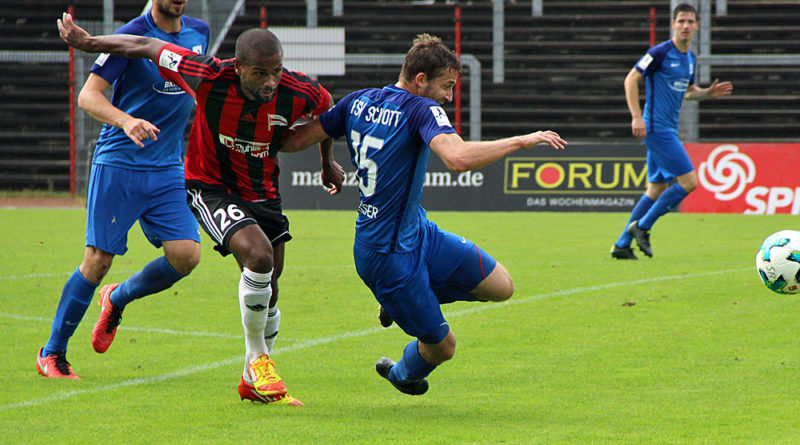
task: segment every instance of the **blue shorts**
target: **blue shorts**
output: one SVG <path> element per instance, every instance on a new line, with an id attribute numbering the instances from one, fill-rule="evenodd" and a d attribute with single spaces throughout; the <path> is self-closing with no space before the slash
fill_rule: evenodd
<path id="1" fill-rule="evenodd" d="M 421 245 L 413 252 L 383 254 L 369 249 L 357 242 L 354 246 L 354 256 L 357 272 L 364 282 L 372 291 L 378 301 L 391 318 L 409 335 L 417 338 L 424 343 L 435 344 L 443 340 L 449 331 L 449 327 L 442 313 L 439 305 L 456 301 L 476 301 L 469 292 L 479 285 L 495 268 L 497 261 L 472 242 L 438 228 L 435 223 L 428 221 L 423 230 Z"/>
<path id="2" fill-rule="evenodd" d="M 670 132 L 654 132 L 648 134 L 644 140 L 645 145 L 647 146 L 647 157 L 648 179 L 650 183 L 666 183 L 677 177 L 695 170 L 684 147 L 678 138 L 676 133 Z"/>
<path id="3" fill-rule="evenodd" d="M 123 255 L 127 250 L 127 233 L 138 219 L 140 226 L 149 242 L 156 247 L 161 247 L 163 241 L 190 239 L 200 243 L 199 226 L 187 204 L 183 167 L 179 166 L 156 170 L 135 170 L 99 164 L 94 164 L 92 168 L 87 199 L 87 221 L 86 244 L 116 255 Z"/>

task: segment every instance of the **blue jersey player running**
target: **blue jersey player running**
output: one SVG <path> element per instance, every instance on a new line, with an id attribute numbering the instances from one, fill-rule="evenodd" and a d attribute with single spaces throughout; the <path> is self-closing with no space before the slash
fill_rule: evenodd
<path id="1" fill-rule="evenodd" d="M 391 318 L 409 335 L 416 338 L 405 347 L 402 358 L 397 363 L 384 356 L 376 365 L 377 372 L 402 392 L 414 395 L 424 394 L 428 387 L 427 376 L 440 364 L 454 356 L 456 343 L 455 335 L 442 315 L 440 304 L 456 301 L 504 301 L 513 294 L 513 282 L 506 269 L 478 246 L 462 237 L 444 231 L 428 219 L 420 203 L 429 153 L 432 149 L 451 170 L 462 171 L 483 167 L 512 152 L 544 142 L 560 150 L 567 143 L 552 131 L 544 131 L 488 142 L 465 142 L 453 129 L 441 105 L 450 101 L 461 66 L 457 56 L 437 38 L 423 33 L 415 40 L 405 59 L 398 82 L 380 89 L 371 88 L 350 93 L 331 109 L 309 124 L 295 128 L 283 142 L 282 152 L 297 151 L 329 137 L 345 137 L 359 178 L 360 198 L 353 253 L 358 274 L 375 295 L 387 317 Z"/>
<path id="2" fill-rule="evenodd" d="M 707 88 L 700 88 L 695 85 L 694 77 L 696 61 L 693 53 L 689 50 L 692 39 L 698 28 L 697 10 L 684 2 L 675 8 L 672 22 L 673 38 L 649 49 L 629 73 L 624 81 L 626 99 L 632 118 L 632 132 L 635 137 L 644 139 L 647 151 L 648 184 L 645 192 L 634 208 L 619 238 L 610 250 L 612 258 L 638 260 L 631 247 L 631 242 L 635 238 L 640 249 L 649 257 L 653 255 L 650 243 L 650 230 L 657 219 L 679 204 L 697 185 L 697 175 L 683 146 L 678 138 L 678 117 L 683 100 L 702 100 L 732 94 L 732 83 L 715 81 Z M 639 103 L 639 84 L 644 78 L 646 82 L 645 105 L 643 113 Z"/>
<path id="3" fill-rule="evenodd" d="M 96 144 L 87 199 L 86 246 L 82 263 L 66 282 L 57 308 L 48 342 L 37 354 L 36 368 L 42 376 L 78 379 L 66 359 L 67 343 L 86 312 L 96 288 L 109 270 L 114 256 L 126 253 L 127 234 L 137 219 L 147 239 L 156 247 L 163 247 L 164 255 L 154 260 L 121 284 L 108 284 L 100 290 L 101 314 L 91 336 L 94 349 L 102 354 L 110 345 L 125 306 L 135 299 L 164 290 L 192 271 L 200 259 L 198 224 L 186 203 L 183 163 L 183 147 L 184 131 L 194 103 L 194 98 L 160 76 L 157 66 L 148 60 L 134 60 L 105 54 L 97 58 L 79 98 L 79 106 L 104 125 Z M 187 3 L 168 0 L 154 0 L 150 11 L 121 27 L 117 32 L 158 38 L 203 53 L 208 48 L 209 28 L 203 21 L 182 16 Z M 110 103 L 103 93 L 112 84 L 113 96 Z"/>

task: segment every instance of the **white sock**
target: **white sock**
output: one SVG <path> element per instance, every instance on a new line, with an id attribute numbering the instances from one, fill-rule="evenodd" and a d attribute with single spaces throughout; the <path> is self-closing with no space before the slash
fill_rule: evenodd
<path id="1" fill-rule="evenodd" d="M 264 332 L 265 342 L 267 346 L 269 353 L 272 352 L 274 343 L 278 332 L 281 319 L 281 313 L 279 309 L 275 306 L 269 310 L 269 315 Z"/>
<path id="2" fill-rule="evenodd" d="M 272 292 L 270 284 L 272 272 L 264 274 L 254 272 L 244 267 L 239 284 L 239 296 L 240 308 L 245 335 L 246 357 L 245 370 L 247 370 L 247 364 L 259 356 L 268 352 L 264 337 L 264 330 L 268 317 L 268 306 Z"/>

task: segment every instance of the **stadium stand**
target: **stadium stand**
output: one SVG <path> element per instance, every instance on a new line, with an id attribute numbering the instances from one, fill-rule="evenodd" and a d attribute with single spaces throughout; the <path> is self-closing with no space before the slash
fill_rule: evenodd
<path id="1" fill-rule="evenodd" d="M 530 2 L 519 1 L 505 5 L 505 82 L 492 83 L 492 6 L 490 1 L 459 1 L 462 12 L 462 52 L 476 56 L 482 63 L 482 138 L 493 139 L 533 128 L 551 128 L 571 141 L 614 141 L 630 139 L 630 119 L 623 96 L 622 79 L 649 45 L 649 7 L 657 8 L 656 42 L 668 39 L 670 1 L 618 0 L 545 0 L 543 17 L 532 17 Z M 66 63 L 9 63 L 0 60 L 0 189 L 69 189 L 69 138 L 68 75 Z M 800 97 L 796 87 L 800 82 L 800 65 L 774 67 L 746 66 L 713 66 L 710 76 L 734 82 L 734 96 L 701 104 L 699 108 L 699 133 L 701 141 L 797 141 L 799 135 Z M 451 47 L 454 37 L 453 5 L 438 1 L 426 6 L 409 1 L 373 1 L 345 0 L 343 17 L 333 17 L 331 0 L 319 0 L 318 26 L 345 26 L 347 54 L 404 54 L 415 35 L 424 32 L 440 35 Z M 800 54 L 800 41 L 795 38 L 800 20 L 800 3 L 728 0 L 728 16 L 712 18 L 712 53 L 717 54 Z M 4 5 L 0 25 L 3 50 L 65 50 L 56 33 L 55 20 L 70 2 L 75 5 L 77 20 L 102 20 L 102 0 L 28 0 Z M 223 58 L 232 57 L 235 37 L 246 28 L 259 26 L 259 7 L 266 6 L 269 26 L 305 26 L 306 15 L 305 2 L 300 0 L 247 1 L 246 13 L 237 19 L 217 55 Z M 346 76 L 319 76 L 336 100 L 353 89 L 394 83 L 399 68 L 348 65 Z M 115 1 L 115 20 L 126 22 L 141 11 L 142 1 Z M 464 75 L 462 122 L 468 122 L 468 77 Z"/>

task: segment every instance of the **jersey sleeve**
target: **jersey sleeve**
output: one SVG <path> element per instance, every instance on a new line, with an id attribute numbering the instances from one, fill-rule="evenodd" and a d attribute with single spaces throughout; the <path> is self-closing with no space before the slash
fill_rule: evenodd
<path id="1" fill-rule="evenodd" d="M 127 58 L 103 53 L 98 56 L 90 70 L 93 73 L 101 77 L 109 83 L 112 84 L 122 75 L 127 68 L 131 60 Z M 120 34 L 143 35 L 147 30 L 134 20 L 115 30 L 113 34 Z"/>
<path id="2" fill-rule="evenodd" d="M 331 94 L 321 85 L 317 83 L 315 85 L 318 87 L 319 97 L 316 101 L 311 103 L 310 106 L 311 109 L 310 114 L 316 116 L 320 115 L 328 110 L 332 99 Z"/>
<path id="3" fill-rule="evenodd" d="M 453 128 L 445 111 L 442 107 L 432 100 L 421 101 L 416 107 L 409 124 L 413 133 L 415 130 L 420 137 L 428 146 L 433 138 L 439 134 L 448 133 L 455 133 L 455 129 Z"/>
<path id="4" fill-rule="evenodd" d="M 215 79 L 220 74 L 220 60 L 211 56 L 201 55 L 189 50 L 173 44 L 167 44 L 160 50 L 157 61 L 160 75 L 164 78 L 174 83 L 193 97 L 196 97 L 195 92 L 202 81 Z"/>
<path id="5" fill-rule="evenodd" d="M 668 51 L 663 50 L 662 45 L 658 45 L 649 49 L 645 55 L 641 57 L 635 66 L 635 69 L 641 73 L 645 77 L 649 76 L 659 69 Z"/>
<path id="6" fill-rule="evenodd" d="M 326 134 L 327 134 L 333 138 L 338 138 L 344 135 L 345 131 L 347 115 L 353 100 L 360 91 L 356 91 L 349 94 L 334 105 L 335 106 L 320 115 L 320 122 Z"/>
<path id="7" fill-rule="evenodd" d="M 130 59 L 105 53 L 98 55 L 90 71 L 95 74 L 100 76 L 109 83 L 112 84 L 119 78 L 128 66 Z"/>

